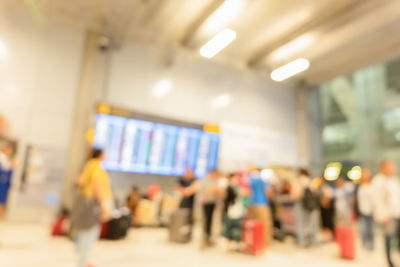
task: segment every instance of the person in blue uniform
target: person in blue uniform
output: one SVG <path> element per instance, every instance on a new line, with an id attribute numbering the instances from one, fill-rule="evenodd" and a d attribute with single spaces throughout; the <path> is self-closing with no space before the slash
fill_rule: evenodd
<path id="1" fill-rule="evenodd" d="M 12 161 L 13 147 L 9 144 L 0 144 L 0 219 L 3 217 L 6 203 L 7 201 L 8 193 L 11 185 L 11 181 L 13 169 L 13 159 Z"/>

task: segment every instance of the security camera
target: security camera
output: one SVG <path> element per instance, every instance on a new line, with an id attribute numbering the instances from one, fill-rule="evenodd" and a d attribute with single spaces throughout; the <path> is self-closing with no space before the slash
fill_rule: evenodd
<path id="1" fill-rule="evenodd" d="M 111 46 L 112 41 L 110 40 L 112 39 L 106 36 L 101 36 L 98 41 L 98 46 L 99 50 L 105 52 L 109 50 Z"/>

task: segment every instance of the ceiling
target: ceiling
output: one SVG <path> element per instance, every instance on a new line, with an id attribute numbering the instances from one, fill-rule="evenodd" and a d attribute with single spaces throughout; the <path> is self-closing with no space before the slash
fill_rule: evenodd
<path id="1" fill-rule="evenodd" d="M 396 0 L 229 0 L 197 0 L 22 0 L 2 0 L 2 6 L 7 8 L 16 7 L 24 8 L 39 20 L 48 21 L 55 19 L 67 20 L 104 33 L 110 36 L 119 43 L 134 41 L 154 43 L 162 47 L 188 51 L 199 57 L 199 48 L 219 31 L 227 27 L 236 31 L 237 39 L 219 54 L 210 60 L 220 64 L 251 71 L 269 79 L 269 73 L 276 68 L 300 57 L 307 58 L 311 64 L 309 69 L 291 80 L 312 85 L 317 84 L 341 74 L 348 73 L 358 68 L 397 56 L 400 52 L 400 1 Z M 222 10 L 231 4 L 230 12 L 221 14 Z"/>

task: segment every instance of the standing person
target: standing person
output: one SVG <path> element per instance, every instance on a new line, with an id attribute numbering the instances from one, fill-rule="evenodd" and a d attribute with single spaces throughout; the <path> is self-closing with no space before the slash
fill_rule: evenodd
<path id="1" fill-rule="evenodd" d="M 13 158 L 12 160 L 13 152 L 13 147 L 9 143 L 3 142 L 5 143 L 0 143 L 0 221 L 4 214 L 5 207 L 7 200 L 9 190 L 11 185 L 11 181 L 14 165 Z"/>
<path id="2" fill-rule="evenodd" d="M 197 183 L 195 176 L 194 178 L 193 170 L 186 168 L 185 175 L 181 178 L 178 181 L 178 183 L 176 189 L 182 196 L 182 199 L 179 206 L 182 209 L 188 209 L 190 210 L 191 218 L 193 213 L 195 196 L 198 190 L 198 181 Z"/>
<path id="3" fill-rule="evenodd" d="M 243 202 L 241 198 L 244 196 L 244 191 L 240 189 L 239 182 L 239 176 L 233 173 L 229 175 L 229 183 L 225 190 L 224 195 L 224 201 L 223 224 L 223 235 L 229 242 L 229 246 L 232 242 L 239 242 L 242 240 L 242 236 L 243 218 L 245 214 L 245 210 Z"/>
<path id="4" fill-rule="evenodd" d="M 132 217 L 131 225 L 135 226 L 138 225 L 136 213 L 137 209 L 138 206 L 141 198 L 139 189 L 137 186 L 133 186 L 129 195 L 127 199 L 127 203 L 126 204 L 128 209 L 131 211 Z"/>
<path id="5" fill-rule="evenodd" d="M 363 248 L 372 251 L 374 248 L 374 230 L 373 209 L 374 193 L 373 188 L 371 182 L 371 173 L 369 169 L 363 169 L 362 173 L 361 182 L 359 187 L 357 191 L 357 201 L 359 209 L 360 237 L 361 235 Z"/>
<path id="6" fill-rule="evenodd" d="M 323 177 L 318 178 L 319 182 L 319 193 L 320 217 L 321 217 L 323 237 L 325 242 L 333 241 L 334 231 L 334 223 L 335 211 L 333 195 L 333 190 Z"/>
<path id="7" fill-rule="evenodd" d="M 335 226 L 350 226 L 352 221 L 353 208 L 354 196 L 354 188 L 352 183 L 346 181 L 343 177 L 339 177 L 335 182 L 334 198 L 335 202 Z"/>
<path id="8" fill-rule="evenodd" d="M 306 238 L 307 228 L 309 228 L 311 245 L 315 245 L 317 242 L 318 212 L 318 198 L 317 187 L 313 185 L 309 172 L 305 169 L 300 169 L 298 179 L 296 183 L 294 183 L 292 196 L 295 201 L 295 208 L 296 226 L 298 246 L 302 247 L 306 246 Z"/>
<path id="9" fill-rule="evenodd" d="M 112 207 L 112 194 L 109 177 L 106 171 L 102 168 L 101 164 L 105 157 L 103 150 L 99 149 L 93 149 L 91 157 L 84 167 L 83 171 L 77 180 L 78 192 L 79 197 L 77 197 L 73 212 L 75 212 L 73 223 L 75 222 L 76 234 L 76 245 L 78 253 L 78 267 L 92 266 L 87 263 L 90 250 L 99 237 L 99 225 L 101 220 L 106 221 L 108 220 Z M 81 207 L 87 203 L 96 203 L 92 205 L 86 205 L 92 210 L 83 210 Z M 100 210 L 100 214 L 96 214 L 96 210 Z M 87 214 L 79 214 L 83 212 Z"/>
<path id="10" fill-rule="evenodd" d="M 393 239 L 399 236 L 400 214 L 400 184 L 398 179 L 395 175 L 396 171 L 396 164 L 392 161 L 386 160 L 381 163 L 380 169 L 380 173 L 375 176 L 372 182 L 375 191 L 374 216 L 376 222 L 380 224 L 384 230 L 385 240 L 385 249 L 387 261 L 390 267 L 394 266 L 391 256 L 391 247 Z"/>
<path id="11" fill-rule="evenodd" d="M 219 184 L 220 174 L 217 170 L 213 170 L 201 181 L 201 193 L 200 200 L 202 204 L 202 207 L 204 219 L 204 235 L 202 247 L 205 248 L 214 245 L 212 238 L 212 231 L 213 217 L 217 202 L 220 196 L 224 193 Z"/>
<path id="12" fill-rule="evenodd" d="M 264 229 L 264 241 L 266 246 L 269 245 L 272 239 L 272 221 L 270 205 L 269 198 L 273 198 L 273 190 L 269 183 L 265 180 L 261 178 L 261 170 L 259 169 L 252 172 L 250 178 L 250 188 L 251 192 L 250 203 L 248 214 L 249 219 L 259 220 L 263 223 Z"/>

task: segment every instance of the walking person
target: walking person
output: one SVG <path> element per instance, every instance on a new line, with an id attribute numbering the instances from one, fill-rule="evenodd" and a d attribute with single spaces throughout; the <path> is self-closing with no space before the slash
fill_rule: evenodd
<path id="1" fill-rule="evenodd" d="M 73 226 L 76 232 L 76 246 L 78 254 L 78 267 L 84 267 L 93 266 L 88 264 L 89 253 L 93 245 L 95 244 L 99 237 L 99 226 L 101 221 L 106 221 L 109 219 L 112 207 L 112 194 L 109 177 L 106 171 L 102 168 L 101 164 L 105 157 L 103 150 L 99 149 L 93 149 L 91 157 L 85 166 L 81 174 L 78 178 L 76 182 L 78 190 L 74 205 L 72 212 L 73 220 L 72 219 Z"/>
<path id="2" fill-rule="evenodd" d="M 380 169 L 380 173 L 377 174 L 372 181 L 375 193 L 374 210 L 374 217 L 377 223 L 381 225 L 384 231 L 385 243 L 385 252 L 388 266 L 392 267 L 395 266 L 392 260 L 391 254 L 392 246 L 392 241 L 399 236 L 400 214 L 400 184 L 399 179 L 395 176 L 396 170 L 396 164 L 392 161 L 386 160 L 381 163 Z"/>
<path id="3" fill-rule="evenodd" d="M 357 192 L 357 200 L 359 212 L 359 217 L 360 235 L 362 240 L 362 244 L 363 248 L 370 251 L 374 251 L 374 229 L 373 208 L 374 194 L 373 187 L 371 183 L 371 173 L 369 169 L 363 169 L 360 185 Z"/>
<path id="4" fill-rule="evenodd" d="M 219 184 L 220 174 L 217 170 L 212 171 L 205 177 L 202 179 L 200 187 L 201 187 L 200 200 L 201 201 L 204 220 L 203 231 L 204 236 L 203 239 L 202 248 L 209 247 L 214 245 L 214 241 L 212 239 L 212 232 L 213 217 L 216 206 L 218 199 L 222 196 L 223 192 Z"/>
<path id="5" fill-rule="evenodd" d="M 295 201 L 295 206 L 296 226 L 298 246 L 305 247 L 307 244 L 306 240 L 308 232 L 311 245 L 315 245 L 317 242 L 318 213 L 318 196 L 317 187 L 313 186 L 311 178 L 308 170 L 304 169 L 300 169 L 298 179 L 296 183 L 294 183 L 292 196 Z"/>

